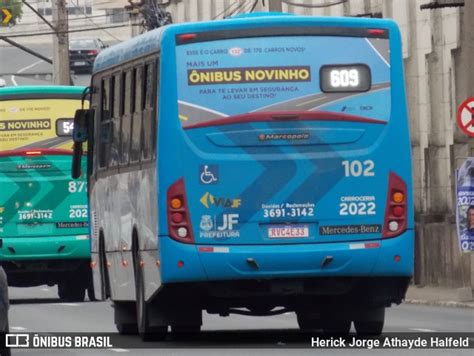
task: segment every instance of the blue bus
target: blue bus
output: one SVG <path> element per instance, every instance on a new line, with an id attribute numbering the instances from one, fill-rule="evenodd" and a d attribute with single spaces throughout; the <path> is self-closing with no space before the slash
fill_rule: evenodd
<path id="1" fill-rule="evenodd" d="M 400 33 L 394 21 L 382 19 L 322 18 L 270 13 L 241 16 L 221 21 L 180 24 L 157 29 L 100 52 L 93 68 L 91 110 L 76 112 L 77 147 L 88 138 L 89 189 L 93 272 L 96 297 L 113 300 L 117 329 L 122 333 L 139 333 L 144 340 L 164 338 L 170 326 L 173 333 L 200 331 L 203 311 L 226 316 L 232 313 L 261 316 L 295 311 L 301 330 L 321 329 L 329 333 L 348 333 L 353 323 L 358 334 L 381 334 L 384 324 L 385 308 L 403 301 L 412 274 L 414 261 L 414 229 L 410 147 Z"/>

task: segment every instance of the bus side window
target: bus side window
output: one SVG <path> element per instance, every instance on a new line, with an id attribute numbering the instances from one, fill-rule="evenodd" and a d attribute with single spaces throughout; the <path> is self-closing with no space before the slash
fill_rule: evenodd
<path id="1" fill-rule="evenodd" d="M 154 62 L 150 63 L 147 63 L 145 69 L 146 76 L 145 85 L 145 93 L 143 101 L 144 103 L 143 126 L 143 131 L 142 160 L 148 160 L 151 158 L 152 148 L 152 140 L 153 136 L 152 123 L 153 103 L 154 91 L 154 69 L 155 63 Z"/>
<path id="2" fill-rule="evenodd" d="M 113 89 L 112 110 L 112 117 L 111 119 L 113 123 L 111 126 L 112 134 L 110 148 L 108 167 L 117 167 L 119 159 L 120 139 L 120 117 L 121 95 L 121 82 L 120 73 L 115 73 L 113 79 L 114 85 Z"/>
<path id="3" fill-rule="evenodd" d="M 154 94 L 152 97 L 153 102 L 152 103 L 151 116 L 152 114 L 151 123 L 152 125 L 151 130 L 151 134 L 152 146 L 151 150 L 152 158 L 154 159 L 156 158 L 157 136 L 157 131 L 158 119 L 160 103 L 160 60 L 159 56 L 157 62 L 155 66 L 156 72 L 156 76 L 155 74 L 154 79 L 153 90 Z"/>
<path id="4" fill-rule="evenodd" d="M 122 86 L 121 90 L 122 96 L 122 103 L 121 146 L 120 163 L 122 167 L 128 165 L 129 159 L 130 142 L 131 130 L 131 105 L 133 89 L 132 88 L 133 84 L 132 79 L 132 72 L 128 70 L 122 73 Z"/>
<path id="5" fill-rule="evenodd" d="M 110 127 L 110 123 L 111 93 L 111 88 L 113 84 L 113 80 L 110 78 L 106 78 L 101 81 L 101 103 L 100 114 L 101 112 L 100 121 L 99 133 L 98 142 L 99 140 L 98 149 L 98 161 L 99 169 L 103 169 L 107 167 L 107 161 L 109 142 L 110 133 L 109 131 Z"/>
<path id="6" fill-rule="evenodd" d="M 135 73 L 135 102 L 134 106 L 135 110 L 133 114 L 132 121 L 132 129 L 130 156 L 130 162 L 138 162 L 140 157 L 141 132 L 142 110 L 142 93 L 143 89 L 142 78 L 143 66 L 140 65 L 134 69 Z"/>

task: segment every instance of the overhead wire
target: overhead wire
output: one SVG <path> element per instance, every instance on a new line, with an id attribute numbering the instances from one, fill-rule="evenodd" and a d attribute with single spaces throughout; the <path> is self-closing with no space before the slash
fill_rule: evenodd
<path id="1" fill-rule="evenodd" d="M 87 17 L 83 16 L 80 17 L 68 18 L 68 21 L 75 21 L 86 20 L 87 18 Z M 90 18 L 100 18 L 109 17 L 109 15 L 103 14 L 105 15 L 100 15 L 88 16 L 89 19 Z M 37 25 L 37 22 L 21 22 L 18 24 L 25 25 Z M 117 13 L 120 14 L 128 14 L 131 12 L 125 11 L 122 13 Z"/>
<path id="2" fill-rule="evenodd" d="M 84 15 L 93 25 L 98 26 L 100 26 L 93 21 L 90 18 L 79 5 L 75 0 L 71 0 L 71 2 L 75 3 L 75 7 L 80 9 L 80 10 Z M 102 31 L 106 33 L 111 37 L 118 41 L 122 41 L 110 32 L 105 29 L 101 29 Z"/>
<path id="3" fill-rule="evenodd" d="M 86 32 L 90 31 L 99 30 L 104 30 L 108 29 L 125 27 L 134 26 L 140 26 L 137 24 L 121 24 L 121 25 L 101 27 L 79 28 L 66 31 L 62 31 L 56 32 L 52 31 L 46 32 L 42 32 L 38 33 L 38 32 L 33 33 L 29 32 L 18 33 L 9 35 L 1 35 L 1 37 L 11 38 L 22 37 L 30 37 L 37 36 L 50 35 L 68 33 Z"/>
<path id="4" fill-rule="evenodd" d="M 225 13 L 232 7 L 237 4 L 237 5 L 239 4 L 239 0 L 236 0 L 228 6 L 226 7 L 219 13 L 212 18 L 212 20 L 216 20 L 217 18 L 223 14 L 224 14 L 224 18 L 226 17 Z"/>
<path id="5" fill-rule="evenodd" d="M 245 0 L 245 1 L 241 3 L 239 1 L 239 6 L 231 12 L 231 13 L 224 17 L 224 18 L 228 18 L 233 16 L 237 13 L 238 14 L 243 12 L 239 11 L 242 9 L 242 10 L 246 7 L 247 7 L 249 3 L 247 2 L 250 0 Z"/>

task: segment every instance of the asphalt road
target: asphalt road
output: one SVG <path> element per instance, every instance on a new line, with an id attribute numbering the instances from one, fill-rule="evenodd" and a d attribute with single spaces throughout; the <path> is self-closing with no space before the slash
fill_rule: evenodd
<path id="1" fill-rule="evenodd" d="M 203 332 L 194 340 L 175 340 L 170 335 L 165 342 L 146 343 L 150 349 L 115 348 L 104 350 L 93 349 L 60 350 L 36 349 L 24 350 L 16 349 L 12 355 L 111 355 L 119 353 L 132 355 L 179 354 L 217 354 L 241 354 L 243 347 L 246 354 L 316 354 L 348 354 L 363 355 L 371 350 L 332 349 L 328 350 L 302 349 L 291 349 L 287 347 L 308 347 L 311 339 L 306 335 L 299 336 L 295 315 L 291 313 L 270 317 L 250 317 L 235 315 L 226 318 L 205 314 L 203 319 Z M 96 332 L 100 333 L 115 332 L 113 320 L 113 310 L 109 302 L 62 303 L 57 299 L 56 288 L 43 286 L 32 288 L 10 288 L 11 307 L 10 312 L 10 332 L 40 332 L 44 333 L 67 332 Z M 386 326 L 383 332 L 408 332 L 420 334 L 438 332 L 474 332 L 474 309 L 446 308 L 417 305 L 402 305 L 388 309 L 386 317 Z M 402 350 L 393 349 L 371 351 L 376 353 L 394 355 L 403 354 L 426 355 L 471 355 L 472 350 Z M 128 341 L 143 345 L 137 336 L 120 336 L 121 341 Z M 225 347 L 224 351 L 215 347 Z"/>
<path id="2" fill-rule="evenodd" d="M 52 65 L 13 46 L 2 46 L 0 49 L 0 75 L 6 82 L 7 86 L 28 85 L 51 85 L 52 81 Z M 52 44 L 43 44 L 41 45 L 28 45 L 27 47 L 39 53 L 48 58 L 52 59 Z M 72 74 L 72 78 L 74 85 L 82 85 L 87 86 L 90 82 L 90 74 Z"/>

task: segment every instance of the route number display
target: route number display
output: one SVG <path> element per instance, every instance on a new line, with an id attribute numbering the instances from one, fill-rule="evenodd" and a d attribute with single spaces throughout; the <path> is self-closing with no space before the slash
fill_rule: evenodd
<path id="1" fill-rule="evenodd" d="M 371 74 L 370 69 L 367 65 L 359 64 L 355 64 L 351 65 L 325 65 L 320 68 L 320 87 L 323 92 L 364 92 L 369 90 L 371 86 Z"/>
<path id="2" fill-rule="evenodd" d="M 68 119 L 57 119 L 56 124 L 56 135 L 59 137 L 71 137 L 73 133 L 74 123 L 74 119 L 70 118 L 72 119 L 66 118 Z"/>

